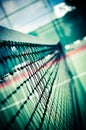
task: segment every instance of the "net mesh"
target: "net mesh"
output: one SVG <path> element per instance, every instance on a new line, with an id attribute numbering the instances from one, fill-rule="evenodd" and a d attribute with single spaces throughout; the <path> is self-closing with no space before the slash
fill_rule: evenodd
<path id="1" fill-rule="evenodd" d="M 49 130 L 57 129 L 60 130 L 72 130 L 76 128 L 76 121 L 74 121 L 79 119 L 75 117 L 74 109 L 73 92 L 71 85 L 73 85 L 73 84 L 64 61 L 64 56 L 62 59 L 62 56 L 61 49 L 59 45 L 43 45 L 28 43 L 19 42 L 7 41 L 1 41 L 0 44 L 0 129 L 3 130 L 20 130 Z"/>

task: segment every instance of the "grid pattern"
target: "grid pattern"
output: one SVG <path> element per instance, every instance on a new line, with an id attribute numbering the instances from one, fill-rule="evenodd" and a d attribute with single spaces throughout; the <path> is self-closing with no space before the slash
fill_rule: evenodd
<path id="1" fill-rule="evenodd" d="M 1 41 L 0 44 L 0 70 L 1 68 L 0 75 L 0 129 L 2 130 L 6 129 L 7 130 L 20 130 L 18 129 L 25 130 L 41 130 L 39 129 L 46 130 L 46 129 L 53 130 L 53 129 L 60 130 L 70 130 L 74 129 L 79 130 L 82 128 L 84 130 L 85 126 L 83 126 L 83 122 L 82 117 L 80 113 L 80 107 L 78 103 L 77 91 L 75 86 L 78 82 L 74 83 L 71 72 L 68 69 L 68 67 L 65 60 L 65 55 L 63 55 L 62 50 L 60 43 L 56 45 L 47 45 L 18 42 L 8 41 Z M 81 93 L 85 96 L 85 92 L 83 91 L 82 93 L 82 87 L 79 82 L 80 89 Z"/>
<path id="2" fill-rule="evenodd" d="M 0 14 L 1 12 L 0 19 L 0 25 L 5 26 L 3 27 L 7 27 L 11 29 L 14 29 L 21 32 L 27 33 L 41 26 L 45 25 L 45 24 L 50 22 L 53 19 L 50 16 L 51 12 L 49 12 L 47 7 L 46 5 L 46 1 L 48 0 L 44 1 L 46 0 L 30 0 L 22 1 L 24 0 L 15 1 L 11 0 L 13 1 L 7 0 L 0 0 Z M 9 7 L 11 8 L 8 8 Z"/>
<path id="3" fill-rule="evenodd" d="M 70 80 L 70 76 L 66 70 L 66 67 L 63 59 L 60 63 L 62 55 L 60 51 L 60 47 L 58 43 L 58 45 L 40 45 L 36 44 L 24 43 L 8 41 L 2 41 L 0 44 L 0 69 L 1 67 L 0 76 L 0 89 L 1 87 L 0 94 L 0 120 L 1 124 L 0 127 L 2 130 L 5 129 L 13 129 L 11 130 L 18 129 L 23 129 L 27 130 L 32 129 L 36 130 L 37 129 L 57 129 L 61 130 L 64 129 L 68 129 L 72 130 L 75 127 L 74 124 L 73 110 L 72 108 L 73 106 L 71 92 L 71 82 L 67 84 L 63 85 L 58 85 L 61 81 L 66 79 L 66 78 Z M 62 74 L 64 73 L 65 75 Z"/>

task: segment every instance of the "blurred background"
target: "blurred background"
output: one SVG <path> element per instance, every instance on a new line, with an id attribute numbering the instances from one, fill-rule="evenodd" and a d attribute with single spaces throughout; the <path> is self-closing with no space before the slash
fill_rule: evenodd
<path id="1" fill-rule="evenodd" d="M 0 0 L 0 25 L 8 28 L 7 32 L 4 28 L 0 29 L 0 77 L 0 124 L 1 130 L 9 129 L 14 128 L 11 130 L 28 129 L 28 127 L 39 130 L 43 125 L 43 129 L 47 129 L 54 130 L 52 129 L 65 130 L 86 130 L 86 17 L 85 0 L 76 0 Z M 52 45 L 44 45 L 44 41 L 40 40 L 41 37 L 47 41 L 48 39 Z M 27 42 L 33 44 L 28 44 L 22 40 L 21 40 L 23 36 Z M 21 33 L 29 34 L 28 36 L 17 32 L 16 31 L 23 32 Z M 13 32 L 8 29 L 16 30 Z M 9 36 L 9 40 L 5 39 Z M 30 38 L 33 39 L 31 43 Z M 37 38 L 38 42 L 34 39 Z M 45 44 L 49 44 L 46 41 Z M 36 45 L 32 43 L 37 43 L 37 45 Z M 37 36 L 35 37 L 30 37 L 32 36 Z M 38 43 L 42 43 L 40 45 Z"/>
<path id="2" fill-rule="evenodd" d="M 86 25 L 85 23 L 86 15 L 84 0 L 82 4 L 81 0 L 58 0 L 0 0 L 0 25 L 17 31 L 29 34 L 36 36 L 39 36 L 52 41 L 55 43 L 56 43 L 60 40 L 63 45 L 72 43 L 72 42 L 76 40 L 81 39 L 86 35 Z"/>

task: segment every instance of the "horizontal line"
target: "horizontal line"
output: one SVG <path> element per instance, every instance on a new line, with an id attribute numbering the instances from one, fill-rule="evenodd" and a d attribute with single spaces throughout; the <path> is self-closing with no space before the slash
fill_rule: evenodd
<path id="1" fill-rule="evenodd" d="M 13 107 L 25 101 L 26 99 L 27 98 L 23 99 L 14 103 L 7 106 L 0 109 L 0 113 L 2 111 L 4 111 Z"/>
<path id="2" fill-rule="evenodd" d="M 0 109 L 0 112 L 4 111 L 13 107 L 25 101 L 27 98 L 23 99 L 19 101 L 18 101 L 15 103 L 9 105 Z M 73 76 L 72 80 L 73 78 L 74 80 L 80 77 L 82 77 L 86 75 L 86 72 L 82 72 L 84 73 L 81 73 L 77 75 Z M 70 82 L 71 80 L 72 79 L 68 79 L 63 82 L 58 84 L 56 87 L 64 85 Z"/>
<path id="3" fill-rule="evenodd" d="M 46 63 L 45 62 L 42 66 L 38 66 L 40 67 L 35 70 L 34 68 L 33 70 L 28 72 L 27 70 L 27 73 L 23 72 L 21 74 L 14 77 L 11 78 L 13 79 L 10 79 L 0 84 L 0 89 L 1 89 L 13 83 L 17 82 L 17 81 L 22 79 L 23 78 L 27 78 L 25 77 L 29 76 L 28 79 L 30 77 L 38 71 L 45 67 L 49 67 L 49 66 L 54 64 L 58 62 L 59 61 L 58 57 L 55 61 L 54 59 Z"/>
<path id="4" fill-rule="evenodd" d="M 68 57 L 73 55 L 81 51 L 86 50 L 86 45 L 83 45 L 83 46 L 71 51 L 66 53 L 66 57 Z"/>
<path id="5" fill-rule="evenodd" d="M 32 2 L 27 4 L 27 5 L 24 6 L 18 9 L 17 10 L 5 15 L 6 16 L 1 17 L 0 20 L 6 19 L 5 18 L 10 16 L 24 9 L 33 4 L 37 2 L 37 0 L 36 0 Z"/>
<path id="6" fill-rule="evenodd" d="M 13 107 L 20 104 L 28 99 L 27 98 L 27 97 L 19 101 L 16 101 L 16 102 L 9 105 L 0 109 L 0 113 L 2 111 L 4 111 Z M 29 99 L 27 100 L 29 100 L 37 95 L 30 95 Z"/>
<path id="7" fill-rule="evenodd" d="M 7 81 L 0 84 L 0 89 L 5 87 L 11 84 L 12 83 L 17 81 L 21 79 L 22 78 L 28 77 L 27 76 L 27 74 L 25 73 L 21 73 L 21 75 L 17 75 L 19 76 L 14 77 L 11 79 L 7 80 Z M 34 75 L 32 74 L 39 70 L 43 68 L 43 67 L 47 67 L 54 64 L 55 63 L 59 62 L 64 59 L 62 58 L 64 57 L 60 57 L 59 59 L 49 61 L 48 63 L 42 66 L 41 66 L 36 70 L 32 70 L 32 73 L 31 71 L 26 73 L 28 73 L 28 76 Z M 77 49 L 67 53 L 66 56 L 66 58 L 71 56 L 81 51 L 86 49 L 86 45 L 83 46 L 78 48 Z"/>
<path id="8" fill-rule="evenodd" d="M 78 79 L 76 78 L 82 77 L 86 75 L 86 72 L 84 72 L 79 74 L 78 74 L 72 77 L 73 80 Z M 64 82 L 58 84 L 58 86 L 61 86 L 66 84 L 70 82 L 71 80 L 72 79 L 67 79 L 69 80 L 65 80 Z"/>

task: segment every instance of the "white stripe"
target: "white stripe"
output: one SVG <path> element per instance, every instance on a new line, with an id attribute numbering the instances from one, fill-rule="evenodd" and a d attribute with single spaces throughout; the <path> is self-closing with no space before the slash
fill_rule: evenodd
<path id="1" fill-rule="evenodd" d="M 7 106 L 0 109 L 0 112 L 10 108 L 15 106 L 25 101 L 26 99 L 27 98 L 23 99 L 14 103 Z"/>
<path id="2" fill-rule="evenodd" d="M 79 77 L 85 76 L 86 74 L 86 72 L 82 72 L 84 73 L 81 73 L 75 76 L 73 76 L 73 79 L 75 79 Z"/>
<path id="3" fill-rule="evenodd" d="M 25 98 L 21 100 L 11 104 L 7 106 L 0 109 L 0 112 L 6 110 L 15 106 L 27 100 L 27 98 Z M 34 97 L 36 95 L 31 95 L 29 99 Z"/>
<path id="4" fill-rule="evenodd" d="M 18 101 L 15 103 L 9 105 L 0 109 L 0 112 L 4 111 L 13 107 L 25 101 L 26 99 L 27 98 L 23 99 L 19 101 Z M 80 77 L 82 77 L 86 75 L 86 72 L 84 72 L 79 74 L 75 76 L 73 76 L 73 78 L 74 80 Z M 63 82 L 58 84 L 58 86 L 61 86 L 66 84 L 70 82 L 71 80 L 72 79 L 68 79 Z"/>

